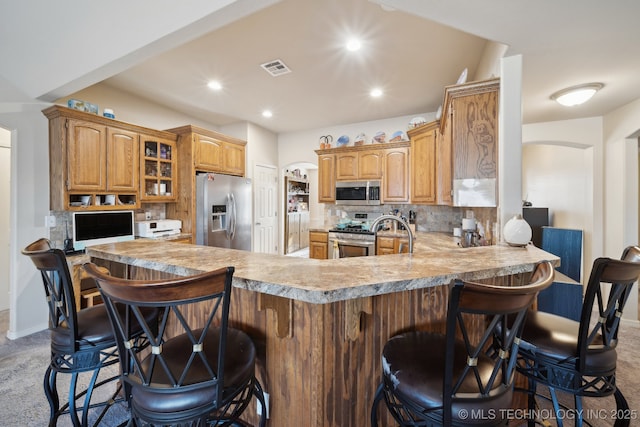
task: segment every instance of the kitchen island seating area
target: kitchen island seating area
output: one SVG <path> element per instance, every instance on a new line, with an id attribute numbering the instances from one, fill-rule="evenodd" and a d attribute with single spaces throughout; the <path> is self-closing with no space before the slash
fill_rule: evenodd
<path id="1" fill-rule="evenodd" d="M 371 426 L 378 427 L 379 402 L 383 401 L 396 422 L 403 426 L 508 425 L 508 411 L 511 407 L 514 389 L 514 377 L 519 340 L 527 311 L 539 293 L 553 282 L 554 272 L 552 264 L 546 260 L 536 265 L 528 284 L 520 286 L 497 286 L 455 279 L 452 283 L 446 317 L 446 334 L 420 331 L 405 332 L 392 337 L 385 343 L 382 353 L 382 380 L 376 392 L 371 411 Z M 484 325 L 484 330 L 475 340 L 470 332 L 476 324 Z M 473 323 L 479 316 L 482 321 Z"/>
<path id="2" fill-rule="evenodd" d="M 600 257 L 594 261 L 584 298 L 579 322 L 556 315 L 538 311 L 528 313 L 519 351 L 517 370 L 529 379 L 529 409 L 537 408 L 536 397 L 551 400 L 559 426 L 563 426 L 561 412 L 566 410 L 559 402 L 557 391 L 565 392 L 574 397 L 576 425 L 583 425 L 582 397 L 602 397 L 614 395 L 617 409 L 615 427 L 629 426 L 633 415 L 622 392 L 616 385 L 616 373 L 618 333 L 623 310 L 634 284 L 640 276 L 640 246 L 630 246 L 624 250 L 620 260 Z M 539 394 L 544 388 L 549 390 L 548 396 Z"/>
<path id="3" fill-rule="evenodd" d="M 266 408 L 262 388 L 255 376 L 256 351 L 253 342 L 245 332 L 228 326 L 234 267 L 224 267 L 196 275 L 164 280 L 129 280 L 106 275 L 93 263 L 84 264 L 85 271 L 95 278 L 108 311 L 116 336 L 121 363 L 122 379 L 135 425 L 171 425 L 190 426 L 213 425 L 246 425 L 239 419 L 255 395 L 261 407 L 260 427 L 266 423 Z M 143 354 L 129 348 L 131 323 L 141 322 L 146 337 L 150 343 L 150 351 Z M 146 307 L 159 310 L 158 323 L 147 323 L 142 313 Z M 200 326 L 194 327 L 187 320 L 197 315 L 201 321 Z M 126 310 L 118 310 L 117 305 L 125 306 Z"/>
<path id="4" fill-rule="evenodd" d="M 96 408 L 99 413 L 94 425 L 98 425 L 113 403 L 123 399 L 118 397 L 121 387 L 116 387 L 114 393 L 107 400 L 92 403 L 93 391 L 99 387 L 114 383 L 120 377 L 116 375 L 100 375 L 101 369 L 117 364 L 119 360 L 115 339 L 105 306 L 101 305 L 76 311 L 75 295 L 65 255 L 61 250 L 52 248 L 50 241 L 42 238 L 28 245 L 21 253 L 29 257 L 41 274 L 49 310 L 49 325 L 51 341 L 51 358 L 44 377 L 44 392 L 50 406 L 50 415 L 49 426 L 55 426 L 59 417 L 68 414 L 74 427 L 89 426 L 89 413 Z M 67 402 L 61 405 L 57 382 L 58 374 L 71 374 Z M 131 324 L 132 351 L 138 351 L 146 345 L 141 338 L 142 330 L 138 323 Z M 155 319 L 155 313 L 145 309 L 144 314 L 149 321 Z M 85 374 L 90 376 L 87 384 Z"/>

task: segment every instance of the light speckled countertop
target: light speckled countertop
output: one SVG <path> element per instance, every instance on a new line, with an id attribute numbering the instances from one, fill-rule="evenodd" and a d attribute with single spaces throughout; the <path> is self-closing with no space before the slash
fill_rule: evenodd
<path id="1" fill-rule="evenodd" d="M 419 233 L 414 241 L 414 254 L 404 254 L 324 260 L 300 258 L 145 239 L 93 246 L 86 249 L 89 256 L 184 276 L 228 266 L 235 266 L 234 286 L 255 291 L 313 303 L 325 303 L 400 291 L 447 284 L 454 278 L 476 280 L 531 271 L 536 262 L 546 259 L 558 264 L 559 258 L 530 245 L 524 248 L 500 245 L 470 248 L 461 248 L 457 246 L 455 238 L 444 233 Z"/>

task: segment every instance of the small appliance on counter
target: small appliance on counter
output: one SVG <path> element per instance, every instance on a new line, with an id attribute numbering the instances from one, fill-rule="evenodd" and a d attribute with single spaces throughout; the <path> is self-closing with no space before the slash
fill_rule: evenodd
<path id="1" fill-rule="evenodd" d="M 180 234 L 181 230 L 181 220 L 165 219 L 160 219 L 158 220 L 151 220 L 137 221 L 135 224 L 135 236 L 138 237 L 154 238 L 165 237 Z"/>

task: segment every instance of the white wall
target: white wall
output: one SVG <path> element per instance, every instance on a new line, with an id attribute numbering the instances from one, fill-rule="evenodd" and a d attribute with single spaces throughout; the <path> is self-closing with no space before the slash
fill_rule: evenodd
<path id="1" fill-rule="evenodd" d="M 525 176 L 527 181 L 523 183 L 523 195 L 536 206 L 549 207 L 553 220 L 552 224 L 557 227 L 583 229 L 583 284 L 588 277 L 594 259 L 603 255 L 604 230 L 603 225 L 603 198 L 604 186 L 603 163 L 602 118 L 589 118 L 572 120 L 523 125 L 523 143 L 527 145 L 524 151 L 523 162 L 526 166 Z"/>
<path id="2" fill-rule="evenodd" d="M 71 98 L 87 101 L 98 105 L 100 115 L 105 107 L 114 110 L 116 120 L 122 121 L 154 129 L 164 130 L 189 124 L 213 130 L 219 131 L 218 127 L 214 124 L 195 119 L 190 116 L 143 99 L 113 88 L 105 84 L 96 84 L 64 98 L 57 100 L 56 103 L 66 106 L 67 100 Z"/>
<path id="3" fill-rule="evenodd" d="M 9 263 L 13 267 L 10 271 L 11 305 L 9 330 L 7 336 L 12 339 L 32 333 L 46 328 L 48 315 L 41 278 L 28 258 L 20 254 L 22 248 L 41 237 L 48 237 L 48 229 L 44 227 L 44 218 L 49 212 L 48 121 L 41 112 L 47 105 L 34 103 L 26 105 L 16 105 L 15 112 L 10 112 L 10 107 L 6 105 L 0 114 L 0 126 L 12 132 L 12 154 L 14 161 L 11 172 L 11 234 Z"/>
<path id="4" fill-rule="evenodd" d="M 0 205 L 0 311 L 9 309 L 9 277 L 10 265 L 9 261 L 10 253 L 10 203 L 5 202 L 10 200 L 11 143 L 11 133 L 5 129 L 0 128 L 0 200 L 6 201 Z"/>
<path id="5" fill-rule="evenodd" d="M 619 257 L 622 249 L 629 245 L 638 244 L 638 177 L 639 173 L 638 162 L 638 135 L 640 131 L 640 99 L 608 114 L 604 118 L 604 126 L 603 139 L 605 148 L 604 163 L 606 188 L 604 201 L 606 238 L 604 248 L 606 256 Z M 638 286 L 636 285 L 630 298 L 624 314 L 625 319 L 638 319 Z"/>
<path id="6" fill-rule="evenodd" d="M 589 274 L 593 259 L 591 252 L 593 208 L 590 204 L 593 179 L 590 161 L 592 149 L 541 144 L 526 144 L 523 148 L 523 197 L 532 203 L 534 207 L 548 207 L 550 215 L 550 225 L 561 228 L 578 229 L 583 231 L 582 283 L 586 283 L 585 274 Z"/>
<path id="7" fill-rule="evenodd" d="M 638 134 L 640 130 L 640 99 L 601 117 L 533 124 L 523 126 L 523 143 L 543 143 L 577 148 L 583 152 L 586 175 L 585 203 L 587 206 L 584 212 L 575 211 L 575 218 L 582 216 L 585 231 L 584 276 L 589 276 L 593 259 L 602 256 L 618 258 L 626 246 L 638 243 Z M 625 310 L 624 316 L 626 320 L 638 321 L 638 289 L 636 285 Z M 577 167 L 576 163 L 570 160 L 565 167 Z M 560 154 L 564 151 L 555 151 Z"/>

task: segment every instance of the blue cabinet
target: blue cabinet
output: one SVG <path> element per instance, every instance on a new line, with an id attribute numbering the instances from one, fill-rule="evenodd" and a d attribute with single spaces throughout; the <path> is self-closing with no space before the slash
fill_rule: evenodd
<path id="1" fill-rule="evenodd" d="M 556 268 L 556 276 L 553 284 L 538 295 L 538 310 L 562 316 L 579 322 L 581 313 L 583 292 L 581 283 L 582 249 L 582 230 L 566 229 L 551 227 L 542 227 L 542 249 L 561 258 L 561 265 Z"/>

